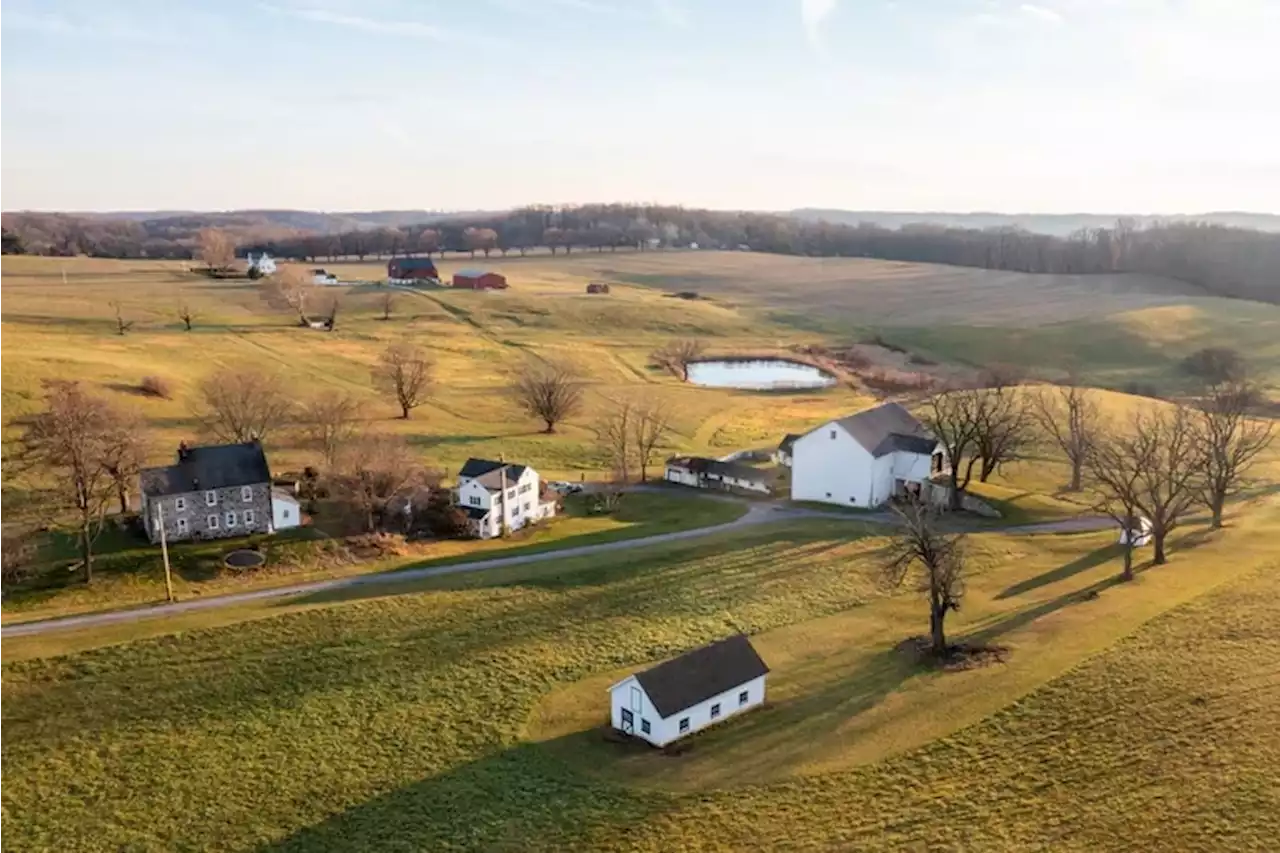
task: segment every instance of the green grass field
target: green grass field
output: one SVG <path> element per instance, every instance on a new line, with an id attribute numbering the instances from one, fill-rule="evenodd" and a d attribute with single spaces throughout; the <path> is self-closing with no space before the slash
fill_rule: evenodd
<path id="1" fill-rule="evenodd" d="M 1004 662 L 953 673 L 921 668 L 898 645 L 928 627 L 919 597 L 877 583 L 884 531 L 857 518 L 742 527 L 686 541 L 6 640 L 3 671 L 4 851 L 725 850 L 1266 850 L 1280 831 L 1280 651 L 1273 625 L 1279 615 L 1280 451 L 1269 454 L 1251 498 L 1233 505 L 1226 531 L 1208 532 L 1198 520 L 1174 533 L 1170 564 L 1118 585 L 1119 558 L 1112 533 L 1022 536 L 986 530 L 972 535 L 968 597 L 949 621 L 953 639 L 1003 647 Z M 3 376 L 5 423 L 38 405 L 40 379 L 73 376 L 147 419 L 157 463 L 196 431 L 194 387 L 216 365 L 261 365 L 290 377 L 300 397 L 331 386 L 366 396 L 372 421 L 405 434 L 427 463 L 450 472 L 473 454 L 527 461 L 552 478 L 597 477 L 603 465 L 591 427 L 613 399 L 641 390 L 668 398 L 679 417 L 671 450 L 715 454 L 759 446 L 871 402 L 846 386 L 819 393 L 765 394 L 690 388 L 648 367 L 648 352 L 675 335 L 701 335 L 716 353 L 785 352 L 793 346 L 843 344 L 871 334 L 952 364 L 1017 363 L 1049 374 L 1074 367 L 1098 385 L 1138 381 L 1178 390 L 1177 360 L 1206 343 L 1240 347 L 1265 378 L 1280 377 L 1280 308 L 1204 297 L 1185 285 L 1155 278 L 1031 276 L 852 259 L 779 258 L 748 253 L 674 252 L 491 260 L 514 284 L 503 294 L 435 290 L 399 296 L 394 319 L 381 322 L 374 287 L 345 293 L 336 333 L 308 332 L 267 311 L 249 282 L 210 282 L 171 263 L 4 258 Z M 600 737 L 612 678 L 737 630 L 749 631 L 772 669 L 767 707 L 697 737 L 676 757 L 620 748 Z M 495 543 L 428 543 L 383 559 L 339 559 L 315 542 L 284 543 L 316 557 L 241 577 L 208 569 L 217 549 L 176 549 L 182 598 L 374 570 L 533 552 L 723 523 L 741 515 L 745 506 L 672 493 L 629 495 L 617 517 L 588 516 L 577 503 L 553 526 Z M 115 541 L 96 585 L 5 595 L 5 622 L 156 601 L 163 590 L 154 553 Z M 589 384 L 586 410 L 546 437 L 503 396 L 505 378 L 527 358 L 571 361 Z M 1088 498 L 1063 493 L 1065 465 L 1038 453 L 975 489 L 1016 524 L 1086 512 Z M 386 343 L 407 338 L 430 348 L 439 363 L 436 398 L 406 423 L 369 389 L 368 369 Z M 290 433 L 267 441 L 277 471 L 312 461 Z M 141 398 L 134 389 L 144 375 L 162 375 L 177 388 L 172 401 Z M 195 332 L 183 332 L 171 308 L 185 298 L 200 314 Z M 124 338 L 113 333 L 113 299 L 138 326 Z M 5 477 L 5 509 L 23 515 L 22 487 Z M 1137 400 L 1105 393 L 1103 407 L 1119 416 Z M 336 265 L 349 277 L 373 278 L 379 264 Z M 582 293 L 589 279 L 616 284 L 607 298 Z M 690 301 L 665 295 L 690 288 L 709 298 Z"/>
<path id="2" fill-rule="evenodd" d="M 887 594 L 875 581 L 877 538 L 852 520 L 765 528 L 601 559 L 566 560 L 250 608 L 223 627 L 207 628 L 207 614 L 176 618 L 154 639 L 155 624 L 5 642 L 4 849 L 267 850 L 466 849 L 470 850 L 935 849 L 995 850 L 1264 849 L 1279 828 L 1280 671 L 1275 633 L 1279 515 L 1274 498 L 1236 516 L 1227 532 L 1183 531 L 1172 563 L 1117 587 L 1118 558 L 1109 536 L 976 536 L 969 599 L 952 624 L 956 637 L 1007 647 L 1006 663 L 948 674 L 920 670 L 894 652 L 898 640 L 924 631 L 923 607 L 912 593 Z M 695 739 L 692 750 L 675 758 L 624 750 L 599 738 L 610 677 L 738 629 L 752 632 L 772 669 L 768 707 Z"/>

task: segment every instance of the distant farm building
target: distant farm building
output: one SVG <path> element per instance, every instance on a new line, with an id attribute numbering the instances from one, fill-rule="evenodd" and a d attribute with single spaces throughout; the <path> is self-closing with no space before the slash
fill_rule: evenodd
<path id="1" fill-rule="evenodd" d="M 607 283 L 592 282 L 587 285 L 586 289 L 586 293 L 591 294 L 606 294 L 610 293 L 610 285 Z"/>
<path id="2" fill-rule="evenodd" d="M 251 251 L 246 258 L 248 270 L 252 273 L 264 276 L 268 276 L 274 274 L 277 268 L 275 261 L 269 254 L 264 251 L 256 257 Z"/>
<path id="3" fill-rule="evenodd" d="M 394 280 L 425 280 L 438 281 L 439 274 L 432 258 L 420 258 L 396 257 L 389 260 L 387 268 L 388 278 Z"/>
<path id="4" fill-rule="evenodd" d="M 506 279 L 503 275 L 489 270 L 472 268 L 458 271 L 453 276 L 452 283 L 455 288 L 478 290 L 504 289 L 508 287 Z"/>
<path id="5" fill-rule="evenodd" d="M 322 268 L 317 268 L 311 270 L 313 284 L 326 286 L 331 285 L 336 285 L 340 283 L 337 275 L 330 273 Z"/>

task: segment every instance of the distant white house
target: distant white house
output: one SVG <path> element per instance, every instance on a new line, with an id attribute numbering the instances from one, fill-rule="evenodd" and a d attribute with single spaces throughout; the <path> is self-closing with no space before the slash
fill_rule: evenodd
<path id="1" fill-rule="evenodd" d="M 1127 544 L 1136 547 L 1143 547 L 1150 544 L 1152 536 L 1152 524 L 1149 518 L 1143 517 L 1137 517 L 1133 528 L 1128 528 L 1122 525 L 1120 531 L 1118 542 L 1123 545 Z"/>
<path id="2" fill-rule="evenodd" d="M 317 268 L 311 270 L 313 284 L 321 286 L 329 286 L 338 285 L 341 283 L 337 275 L 330 273 L 322 268 Z"/>
<path id="3" fill-rule="evenodd" d="M 897 495 L 920 491 L 933 472 L 941 470 L 945 462 L 935 440 L 921 423 L 898 403 L 888 403 L 820 426 L 796 439 L 792 445 L 791 499 L 863 507 L 878 507 Z"/>
<path id="4" fill-rule="evenodd" d="M 772 461 L 776 464 L 787 467 L 792 466 L 793 448 L 795 441 L 802 437 L 798 434 L 790 433 L 785 435 L 771 456 Z"/>
<path id="5" fill-rule="evenodd" d="M 696 457 L 682 456 L 668 459 L 665 465 L 664 478 L 669 482 L 700 488 L 733 488 L 763 494 L 771 493 L 773 486 L 773 475 L 766 471 L 738 462 Z"/>
<path id="6" fill-rule="evenodd" d="M 611 727 L 660 747 L 764 703 L 768 668 L 745 635 L 736 635 L 687 653 L 650 669 L 629 676 L 609 688 L 611 707 Z"/>
<path id="7" fill-rule="evenodd" d="M 456 493 L 456 504 L 468 515 L 474 535 L 480 538 L 491 538 L 502 534 L 504 520 L 507 531 L 517 530 L 530 523 L 554 516 L 556 511 L 556 503 L 553 497 L 544 498 L 538 473 L 529 466 L 471 458 L 460 468 Z"/>
<path id="8" fill-rule="evenodd" d="M 296 497 L 284 489 L 277 487 L 273 487 L 271 493 L 273 528 L 277 531 L 299 526 L 302 522 L 302 516 L 300 503 Z"/>
<path id="9" fill-rule="evenodd" d="M 265 276 L 270 275 L 275 273 L 277 268 L 275 260 L 265 251 L 255 257 L 254 253 L 249 253 L 246 258 L 249 271 L 255 271 Z"/>

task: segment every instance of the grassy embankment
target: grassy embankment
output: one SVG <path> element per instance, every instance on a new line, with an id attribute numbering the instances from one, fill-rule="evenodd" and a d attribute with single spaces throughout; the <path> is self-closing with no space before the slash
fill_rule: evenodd
<path id="1" fill-rule="evenodd" d="M 598 559 L 556 561 L 172 620 L 6 642 L 4 849 L 145 850 L 567 849 L 670 850 L 806 847 L 1011 850 L 1264 849 L 1279 829 L 1280 674 L 1276 638 L 1279 516 L 1274 496 L 1240 508 L 1225 533 L 1190 527 L 1178 534 L 1171 563 L 1117 586 L 1118 559 L 1109 535 L 1013 537 L 977 534 L 968 599 L 951 621 L 954 637 L 1007 648 L 1006 663 L 946 674 L 918 669 L 894 649 L 901 639 L 924 631 L 923 606 L 913 593 L 886 594 L 875 581 L 880 543 L 870 528 L 852 539 L 850 522 L 819 522 L 746 531 Z M 739 629 L 750 631 L 772 669 L 768 707 L 697 738 L 690 752 L 675 758 L 620 750 L 592 733 L 606 713 L 602 686 L 618 674 Z M 15 661 L 129 640 L 125 645 L 21 662 Z"/>

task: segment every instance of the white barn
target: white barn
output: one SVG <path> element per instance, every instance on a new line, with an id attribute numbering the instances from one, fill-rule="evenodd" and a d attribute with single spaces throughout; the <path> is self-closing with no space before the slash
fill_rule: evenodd
<path id="1" fill-rule="evenodd" d="M 944 462 L 937 443 L 920 422 L 898 403 L 886 404 L 829 422 L 803 435 L 792 444 L 791 500 L 811 501 L 869 508 L 879 506 L 896 496 L 919 490 L 935 471 L 942 470 Z"/>
<path id="2" fill-rule="evenodd" d="M 771 456 L 772 461 L 776 464 L 787 467 L 791 467 L 793 460 L 793 450 L 795 442 L 801 437 L 799 434 L 787 433 L 783 438 Z"/>
<path id="3" fill-rule="evenodd" d="M 762 704 L 765 698 L 768 668 L 745 635 L 735 635 L 630 676 L 610 687 L 612 727 L 660 747 Z"/>
<path id="4" fill-rule="evenodd" d="M 537 472 L 529 466 L 471 458 L 460 468 L 456 493 L 456 503 L 470 518 L 473 533 L 481 539 L 502 535 L 504 518 L 507 531 L 517 530 L 532 522 L 554 516 L 556 511 L 556 501 L 543 498 L 540 479 Z"/>

